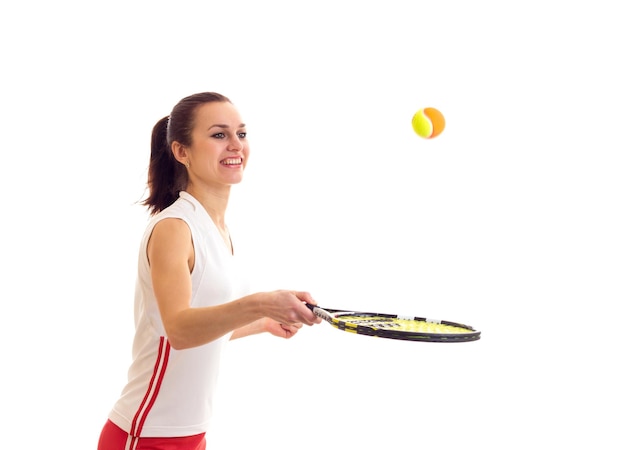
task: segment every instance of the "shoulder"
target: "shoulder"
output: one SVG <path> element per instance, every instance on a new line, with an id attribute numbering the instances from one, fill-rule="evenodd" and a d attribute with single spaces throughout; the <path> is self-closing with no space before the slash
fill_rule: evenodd
<path id="1" fill-rule="evenodd" d="M 191 234 L 191 232 L 188 223 L 183 218 L 175 217 L 163 217 L 154 223 L 151 234 L 153 239 L 156 237 L 171 240 L 175 240 L 181 238 L 188 238 Z"/>
<path id="2" fill-rule="evenodd" d="M 189 202 L 183 199 L 182 194 L 175 202 L 154 216 L 152 218 L 148 226 L 148 231 L 151 235 L 156 228 L 174 231 L 180 228 L 181 232 L 185 230 L 185 223 L 188 224 L 189 218 L 189 210 L 193 209 Z"/>

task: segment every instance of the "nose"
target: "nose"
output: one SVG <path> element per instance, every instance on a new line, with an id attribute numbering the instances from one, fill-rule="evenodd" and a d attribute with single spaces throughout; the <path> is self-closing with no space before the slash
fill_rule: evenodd
<path id="1" fill-rule="evenodd" d="M 233 135 L 229 142 L 228 150 L 231 151 L 239 151 L 243 149 L 243 143 L 241 139 L 236 135 Z"/>

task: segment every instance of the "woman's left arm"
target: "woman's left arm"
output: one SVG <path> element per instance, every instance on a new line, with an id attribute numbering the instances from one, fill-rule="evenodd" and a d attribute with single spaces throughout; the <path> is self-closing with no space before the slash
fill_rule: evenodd
<path id="1" fill-rule="evenodd" d="M 245 326 L 235 330 L 231 336 L 231 340 L 262 333 L 267 332 L 275 336 L 288 339 L 294 336 L 303 325 L 299 323 L 292 325 L 288 325 L 282 324 L 270 318 L 262 318 Z"/>

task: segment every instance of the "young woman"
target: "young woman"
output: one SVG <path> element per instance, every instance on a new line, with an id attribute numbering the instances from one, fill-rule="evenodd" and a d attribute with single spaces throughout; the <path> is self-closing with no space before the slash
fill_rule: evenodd
<path id="1" fill-rule="evenodd" d="M 304 304 L 315 302 L 309 293 L 283 290 L 251 293 L 234 256 L 233 245 L 225 220 L 231 185 L 241 182 L 250 151 L 246 135 L 246 127 L 234 105 L 223 95 L 207 92 L 192 95 L 181 100 L 167 117 L 160 120 L 153 128 L 148 179 L 149 195 L 144 202 L 152 216 L 141 241 L 135 299 L 135 334 L 133 346 L 133 360 L 128 373 L 128 382 L 111 411 L 100 437 L 98 450 L 147 449 L 205 449 L 205 433 L 210 424 L 213 395 L 219 368 L 220 352 L 228 340 L 264 332 L 290 339 L 304 324 L 311 325 L 321 322 Z"/>

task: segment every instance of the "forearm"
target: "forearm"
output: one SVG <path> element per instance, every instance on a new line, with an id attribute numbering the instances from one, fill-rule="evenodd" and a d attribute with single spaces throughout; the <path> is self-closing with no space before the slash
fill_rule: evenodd
<path id="1" fill-rule="evenodd" d="M 262 318 L 251 323 L 234 330 L 233 334 L 232 334 L 230 339 L 233 340 L 253 335 L 262 333 L 267 331 L 265 325 L 266 318 Z"/>
<path id="2" fill-rule="evenodd" d="M 192 348 L 214 341 L 230 332 L 234 332 L 234 338 L 242 337 L 267 331 L 275 335 L 286 337 L 293 335 L 302 324 L 311 325 L 322 321 L 305 306 L 304 302 L 313 302 L 311 296 L 306 292 L 280 290 L 270 292 L 256 293 L 218 306 L 199 308 L 181 307 L 168 309 L 167 302 L 162 302 L 161 308 L 161 314 L 168 338 L 173 348 L 178 349 Z M 265 317 L 269 320 L 262 321 Z"/>
<path id="3" fill-rule="evenodd" d="M 242 336 L 262 332 L 260 320 L 263 316 L 263 310 L 262 306 L 264 293 L 256 293 L 231 302 L 211 307 L 193 308 L 188 308 L 177 313 L 174 320 L 170 320 L 166 327 L 168 339 L 173 348 L 180 350 L 199 346 L 216 340 L 230 332 L 235 331 Z"/>

